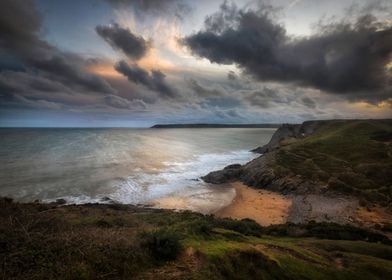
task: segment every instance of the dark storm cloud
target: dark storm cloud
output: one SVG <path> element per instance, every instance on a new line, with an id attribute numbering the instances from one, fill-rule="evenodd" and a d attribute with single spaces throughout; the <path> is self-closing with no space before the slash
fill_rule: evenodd
<path id="1" fill-rule="evenodd" d="M 104 97 L 104 100 L 106 104 L 115 108 L 122 109 L 142 110 L 146 110 L 147 106 L 143 101 L 138 99 L 134 100 L 130 100 L 114 95 L 108 95 Z"/>
<path id="2" fill-rule="evenodd" d="M 271 86 L 266 86 L 261 89 L 254 90 L 248 91 L 242 91 L 242 96 L 243 101 L 253 107 L 258 107 L 263 109 L 267 109 L 279 106 L 289 106 L 291 109 L 296 108 L 301 108 L 303 111 L 304 107 L 310 109 L 314 109 L 318 108 L 317 103 L 313 98 L 309 97 L 309 95 L 318 95 L 309 89 L 297 88 L 290 85 L 285 86 L 283 85 L 269 85 Z"/>
<path id="3" fill-rule="evenodd" d="M 245 118 L 235 109 L 223 110 L 214 109 L 216 110 L 214 112 L 217 117 L 223 120 L 236 120 Z"/>
<path id="4" fill-rule="evenodd" d="M 103 79 L 84 70 L 86 62 L 82 57 L 74 54 L 64 52 L 46 42 L 40 38 L 41 24 L 41 18 L 32 0 L 5 0 L 0 2 L 0 53 L 4 53 L 8 58 L 12 58 L 19 71 L 31 69 L 28 73 L 32 75 L 46 76 L 52 79 L 66 84 L 67 87 L 80 90 L 107 93 L 113 93 L 114 89 Z M 7 70 L 16 70 L 10 67 Z M 0 66 L 5 64 L 0 61 Z M 0 56 L 1 58 L 6 56 Z"/>
<path id="5" fill-rule="evenodd" d="M 218 97 L 223 95 L 226 94 L 219 90 L 214 88 L 212 89 L 202 86 L 199 82 L 192 78 L 188 80 L 188 84 L 190 88 L 191 89 L 198 95 L 202 97 Z"/>
<path id="6" fill-rule="evenodd" d="M 190 8 L 188 4 L 182 0 L 104 0 L 109 3 L 114 6 L 113 7 L 121 9 L 125 7 L 129 7 L 133 8 L 136 12 L 136 16 L 142 16 L 143 13 L 155 14 L 155 15 L 159 14 L 167 16 L 172 15 L 176 16 L 178 18 L 183 18 L 183 15 L 190 12 Z"/>
<path id="7" fill-rule="evenodd" d="M 55 102 L 53 102 L 41 99 L 29 99 L 20 95 L 14 95 L 13 98 L 18 104 L 19 106 L 27 108 L 38 109 L 43 109 L 58 110 L 62 108 L 63 108 L 63 104 Z"/>
<path id="8" fill-rule="evenodd" d="M 103 94 L 95 95 L 88 93 L 83 93 L 77 92 L 66 86 L 62 83 L 44 76 L 40 76 L 30 72 L 25 72 L 3 71 L 0 76 L 0 91 L 1 95 L 0 102 L 3 108 L 9 106 L 16 107 L 23 103 L 22 105 L 32 104 L 37 101 L 41 106 L 46 102 L 60 104 L 65 108 L 84 106 L 97 102 L 97 96 L 99 97 Z M 32 101 L 29 103 L 24 101 Z"/>
<path id="9" fill-rule="evenodd" d="M 227 77 L 230 81 L 234 81 L 237 80 L 237 77 L 234 71 L 229 71 L 227 75 Z"/>
<path id="10" fill-rule="evenodd" d="M 116 50 L 120 50 L 126 55 L 130 58 L 137 60 L 143 57 L 146 53 L 149 47 L 148 44 L 142 37 L 134 35 L 128 28 L 122 28 L 116 23 L 110 26 L 97 26 L 96 31 L 102 38 Z"/>
<path id="11" fill-rule="evenodd" d="M 264 92 L 260 91 L 257 91 L 253 92 L 247 96 L 244 97 L 244 100 L 248 102 L 250 105 L 255 106 L 262 108 L 269 108 L 273 106 L 271 103 L 272 100 L 276 100 L 277 98 L 276 92 L 275 94 L 273 91 L 273 95 L 265 94 Z"/>
<path id="12" fill-rule="evenodd" d="M 42 71 L 44 71 L 46 75 L 72 88 L 77 89 L 87 89 L 96 92 L 112 93 L 114 91 L 111 87 L 106 81 L 99 77 L 82 70 L 81 65 L 78 68 L 78 62 L 74 61 L 73 63 L 70 55 L 58 54 L 60 55 L 55 55 L 48 59 L 44 60 L 35 60 L 31 62 L 31 65 L 37 68 Z"/>
<path id="13" fill-rule="evenodd" d="M 100 94 L 96 95 L 92 94 L 75 92 L 61 83 L 57 82 L 45 77 L 34 75 L 30 73 L 9 71 L 5 71 L 0 77 L 0 109 L 14 108 L 27 109 L 64 110 L 70 110 L 79 109 L 85 111 L 92 111 L 96 110 L 107 111 L 116 111 L 123 110 L 135 112 L 144 110 L 148 107 L 141 99 L 129 99 L 112 94 Z"/>
<path id="14" fill-rule="evenodd" d="M 155 91 L 161 94 L 162 97 L 173 98 L 177 96 L 177 93 L 175 89 L 168 85 L 165 79 L 165 74 L 158 70 L 152 70 L 151 73 L 141 68 L 137 64 L 129 65 L 124 61 L 120 61 L 114 66 L 115 70 L 127 77 L 129 81 L 131 81 L 134 83 L 143 85 L 151 90 Z"/>
<path id="15" fill-rule="evenodd" d="M 303 85 L 307 85 L 333 93 L 344 94 L 351 99 L 363 99 L 373 101 L 383 100 L 392 94 L 392 78 L 387 73 L 385 68 L 392 55 L 392 28 L 380 25 L 371 15 L 360 16 L 355 23 L 336 23 L 320 26 L 320 33 L 309 37 L 297 39 L 288 36 L 284 27 L 275 21 L 268 10 L 261 10 L 255 11 L 250 9 L 242 10 L 224 1 L 220 11 L 207 18 L 205 22 L 205 29 L 185 38 L 183 42 L 188 45 L 194 54 L 208 59 L 212 62 L 222 64 L 236 64 L 249 74 L 260 80 L 269 81 L 297 82 Z"/>
<path id="16" fill-rule="evenodd" d="M 315 106 L 317 106 L 315 101 L 309 97 L 303 97 L 301 100 L 303 104 L 307 107 L 313 109 L 317 107 Z"/>

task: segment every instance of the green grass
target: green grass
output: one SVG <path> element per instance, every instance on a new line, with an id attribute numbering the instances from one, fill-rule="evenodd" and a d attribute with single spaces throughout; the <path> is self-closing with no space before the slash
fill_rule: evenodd
<path id="1" fill-rule="evenodd" d="M 19 204 L 0 199 L 0 279 L 366 279 L 383 279 L 392 272 L 392 247 L 386 244 L 365 242 L 367 235 L 354 235 L 349 237 L 361 240 L 352 241 L 321 239 L 314 238 L 323 230 L 328 234 L 321 237 L 338 239 L 340 232 L 354 232 L 344 227 L 333 224 L 319 224 L 299 225 L 301 231 L 306 233 L 301 237 L 288 237 L 292 231 L 292 225 L 282 225 L 279 230 L 272 227 L 262 228 L 250 220 L 237 221 L 228 219 L 216 219 L 212 217 L 190 212 L 177 213 L 172 211 L 144 209 L 129 206 L 93 205 L 58 207 L 54 205 Z"/>
<path id="2" fill-rule="evenodd" d="M 392 199 L 392 121 L 362 120 L 364 121 L 338 121 L 326 123 L 322 126 L 312 135 L 296 141 L 291 141 L 290 144 L 284 146 L 277 152 L 276 163 L 274 167 L 275 172 L 280 175 L 299 175 L 305 179 L 328 184 L 329 189 L 356 195 L 367 201 L 380 203 L 385 206 L 391 203 Z"/>

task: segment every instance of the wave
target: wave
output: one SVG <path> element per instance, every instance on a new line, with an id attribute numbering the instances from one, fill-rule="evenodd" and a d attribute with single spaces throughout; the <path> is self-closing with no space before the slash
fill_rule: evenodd
<path id="1" fill-rule="evenodd" d="M 44 202 L 51 202 L 61 198 L 66 200 L 68 204 L 101 203 L 109 203 L 113 201 L 125 204 L 152 204 L 156 207 L 189 209 L 201 212 L 200 205 L 207 210 L 207 205 L 203 205 L 203 201 L 210 201 L 220 207 L 227 205 L 233 198 L 235 194 L 231 188 L 222 188 L 218 189 L 214 186 L 212 187 L 208 184 L 203 182 L 200 178 L 210 172 L 224 167 L 229 164 L 238 163 L 243 164 L 258 156 L 246 150 L 240 150 L 227 153 L 212 153 L 200 155 L 191 160 L 179 161 L 174 160 L 164 162 L 165 168 L 151 174 L 140 170 L 125 178 L 112 180 L 108 185 L 106 191 L 97 194 L 92 197 L 84 195 L 80 196 L 57 197 L 54 199 L 47 200 Z M 174 205 L 178 207 L 170 207 Z"/>

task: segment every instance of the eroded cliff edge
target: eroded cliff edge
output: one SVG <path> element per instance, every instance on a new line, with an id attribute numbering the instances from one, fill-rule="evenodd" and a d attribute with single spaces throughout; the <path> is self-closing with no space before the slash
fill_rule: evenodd
<path id="1" fill-rule="evenodd" d="M 222 170 L 212 172 L 202 178 L 205 182 L 217 184 L 235 181 L 240 181 L 251 187 L 266 189 L 285 194 L 344 194 L 357 197 L 363 203 L 376 203 L 390 208 L 392 193 L 392 144 L 392 120 L 332 120 L 330 121 L 309 121 L 296 125 L 287 124 L 280 127 L 275 133 L 268 144 L 252 151 L 262 153 L 259 157 L 242 166 L 237 164 L 228 166 Z"/>

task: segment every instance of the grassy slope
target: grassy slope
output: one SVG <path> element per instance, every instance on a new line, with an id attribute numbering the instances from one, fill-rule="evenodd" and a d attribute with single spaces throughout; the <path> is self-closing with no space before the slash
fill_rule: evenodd
<path id="1" fill-rule="evenodd" d="M 311 180 L 324 182 L 330 188 L 357 195 L 369 201 L 378 202 L 385 205 L 390 204 L 392 199 L 392 121 L 363 120 L 365 121 L 349 121 L 331 122 L 324 125 L 311 136 L 294 141 L 287 141 L 277 155 L 277 164 L 274 171 L 282 175 L 295 174 Z"/>
<path id="2" fill-rule="evenodd" d="M 0 205 L 0 278 L 5 279 L 383 279 L 392 272 L 392 246 L 361 241 L 349 241 L 318 239 L 313 237 L 301 238 L 278 237 L 271 234 L 288 230 L 284 225 L 273 228 L 262 228 L 250 220 L 243 221 L 223 220 L 188 212 L 178 213 L 167 211 L 150 210 L 118 205 L 72 206 L 62 207 L 34 204 L 16 204 L 1 200 Z M 167 230 L 179 236 L 183 251 L 176 261 L 163 262 L 152 258 L 142 246 L 141 233 L 157 230 Z M 294 235 L 298 235 L 303 229 L 297 229 Z"/>

